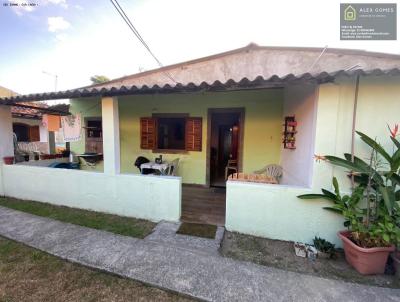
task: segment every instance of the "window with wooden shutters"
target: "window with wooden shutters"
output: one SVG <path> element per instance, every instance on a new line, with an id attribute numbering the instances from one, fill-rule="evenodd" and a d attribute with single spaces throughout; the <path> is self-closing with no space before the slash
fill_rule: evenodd
<path id="1" fill-rule="evenodd" d="M 31 126 L 29 129 L 29 141 L 32 142 L 36 142 L 40 141 L 40 133 L 39 126 Z"/>
<path id="2" fill-rule="evenodd" d="M 156 147 L 156 137 L 157 129 L 156 124 L 156 119 L 149 117 L 145 117 L 140 119 L 141 144 L 141 149 L 155 149 Z"/>
<path id="3" fill-rule="evenodd" d="M 197 117 L 193 117 L 191 118 L 187 118 L 186 121 L 186 126 L 185 145 L 185 149 L 188 151 L 201 151 L 202 149 L 202 118 Z"/>

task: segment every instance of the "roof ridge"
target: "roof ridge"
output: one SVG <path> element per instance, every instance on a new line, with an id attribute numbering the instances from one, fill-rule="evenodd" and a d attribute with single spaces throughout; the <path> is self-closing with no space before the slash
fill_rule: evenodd
<path id="1" fill-rule="evenodd" d="M 181 66 L 193 64 L 210 60 L 250 50 L 287 50 L 310 51 L 320 52 L 326 47 L 312 47 L 290 46 L 261 46 L 253 42 L 246 45 L 246 46 L 215 54 L 180 62 L 157 68 L 116 78 L 106 82 L 84 86 L 80 89 L 89 88 L 94 88 L 119 82 L 129 79 L 145 76 L 151 74 L 169 70 Z M 325 53 L 336 53 L 348 55 L 354 55 L 378 57 L 383 57 L 399 59 L 400 61 L 400 54 L 394 54 L 370 51 L 358 49 L 338 48 L 329 48 L 325 49 Z"/>
<path id="2" fill-rule="evenodd" d="M 319 84 L 334 81 L 335 77 L 360 75 L 365 76 L 376 76 L 385 75 L 396 76 L 400 75 L 400 70 L 398 67 L 389 69 L 370 69 L 366 70 L 362 69 L 346 70 L 341 69 L 331 72 L 324 71 L 316 73 L 310 73 L 308 72 L 296 75 L 292 73 L 287 74 L 283 76 L 273 75 L 266 78 L 260 75 L 251 79 L 244 77 L 240 80 L 229 79 L 223 83 L 219 80 L 212 81 L 208 82 L 204 81 L 198 85 L 191 82 L 184 85 L 180 84 L 172 85 L 166 84 L 161 86 L 157 85 L 150 86 L 144 85 L 137 86 L 135 85 L 123 85 L 111 86 L 107 88 L 104 87 L 100 89 L 94 88 L 81 88 L 63 91 L 23 95 L 7 98 L 0 98 L 0 104 L 11 105 L 21 102 L 33 100 L 50 100 L 70 98 L 77 98 L 126 95 L 143 94 L 170 93 L 210 91 L 227 91 L 247 89 L 263 89 L 275 87 L 282 88 L 287 83 L 292 83 L 295 81 L 312 81 Z"/>

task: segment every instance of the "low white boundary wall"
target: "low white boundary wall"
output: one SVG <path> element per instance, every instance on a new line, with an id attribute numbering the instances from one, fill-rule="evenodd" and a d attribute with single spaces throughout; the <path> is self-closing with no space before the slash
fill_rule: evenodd
<path id="1" fill-rule="evenodd" d="M 181 177 L 175 177 L 123 174 L 114 176 L 101 173 L 77 170 L 59 169 L 18 165 L 2 165 L 0 193 L 6 196 L 55 204 L 115 214 L 125 216 L 141 218 L 156 221 L 164 220 L 171 221 L 179 221 L 181 213 Z"/>
<path id="2" fill-rule="evenodd" d="M 297 197 L 298 195 L 312 193 L 312 189 L 281 185 L 274 185 L 232 181 L 227 181 L 226 210 L 226 226 L 227 230 L 247 234 L 274 239 L 311 243 L 315 235 L 326 239 L 334 243 L 338 246 L 342 245 L 336 234 L 337 231 L 344 228 L 342 218 L 338 215 L 321 208 L 330 204 L 329 202 L 318 200 L 302 200 Z"/>

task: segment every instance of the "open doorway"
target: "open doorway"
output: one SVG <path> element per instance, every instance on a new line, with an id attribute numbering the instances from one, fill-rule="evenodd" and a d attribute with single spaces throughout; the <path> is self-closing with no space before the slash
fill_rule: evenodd
<path id="1" fill-rule="evenodd" d="M 230 174 L 241 171 L 242 159 L 242 148 L 244 109 L 240 108 L 229 108 L 225 109 L 209 109 L 209 133 L 208 150 L 209 158 L 207 170 L 208 184 L 214 187 L 226 187 L 226 179 Z"/>

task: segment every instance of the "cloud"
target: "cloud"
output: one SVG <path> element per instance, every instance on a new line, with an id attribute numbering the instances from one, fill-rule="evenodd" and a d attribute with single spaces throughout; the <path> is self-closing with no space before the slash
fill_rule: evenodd
<path id="1" fill-rule="evenodd" d="M 64 42 L 68 39 L 68 35 L 64 33 L 58 33 L 60 34 L 56 34 L 55 39 L 56 37 L 56 41 L 60 42 Z"/>
<path id="2" fill-rule="evenodd" d="M 48 17 L 48 30 L 51 32 L 55 32 L 65 30 L 69 28 L 70 27 L 70 23 L 66 21 L 63 17 Z"/>
<path id="3" fill-rule="evenodd" d="M 49 4 L 50 3 L 55 5 L 59 5 L 64 8 L 68 8 L 68 4 L 67 4 L 66 0 L 47 0 Z"/>
<path id="4" fill-rule="evenodd" d="M 83 10 L 84 8 L 80 5 L 77 4 L 73 6 L 78 10 Z"/>

